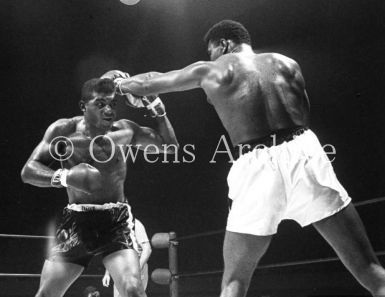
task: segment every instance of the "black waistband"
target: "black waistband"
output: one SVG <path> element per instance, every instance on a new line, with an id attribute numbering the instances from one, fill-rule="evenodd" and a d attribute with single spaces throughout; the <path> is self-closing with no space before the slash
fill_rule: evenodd
<path id="1" fill-rule="evenodd" d="M 309 128 L 305 127 L 296 127 L 294 128 L 277 130 L 269 135 L 265 136 L 261 138 L 255 139 L 239 144 L 234 147 L 234 159 L 238 159 L 239 156 L 251 151 L 255 148 L 260 149 L 266 148 L 282 144 L 283 142 L 287 142 L 293 140 L 295 136 L 303 134 Z"/>

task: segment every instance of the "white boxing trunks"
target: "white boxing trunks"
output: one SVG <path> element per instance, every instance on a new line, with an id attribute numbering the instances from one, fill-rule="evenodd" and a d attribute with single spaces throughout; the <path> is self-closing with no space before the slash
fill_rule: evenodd
<path id="1" fill-rule="evenodd" d="M 312 131 L 306 130 L 300 135 L 294 136 L 292 140 L 271 147 L 257 148 L 241 156 L 233 164 L 228 175 L 229 197 L 233 202 L 228 218 L 226 230 L 234 232 L 264 236 L 276 233 L 279 223 L 285 219 L 291 219 L 297 221 L 302 227 L 331 216 L 341 210 L 352 201 L 343 187 L 339 182 L 331 164 L 316 136 Z"/>

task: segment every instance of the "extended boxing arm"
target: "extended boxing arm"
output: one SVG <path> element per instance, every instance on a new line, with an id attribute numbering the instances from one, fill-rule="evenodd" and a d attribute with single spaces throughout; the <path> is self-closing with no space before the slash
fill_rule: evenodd
<path id="1" fill-rule="evenodd" d="M 202 81 L 206 79 L 211 79 L 209 74 L 213 72 L 214 66 L 213 62 L 197 62 L 182 69 L 172 71 L 165 73 L 157 73 L 153 75 L 146 73 L 138 75 L 129 78 L 118 80 L 117 89 L 124 94 L 129 93 L 141 96 L 154 95 L 164 93 L 188 90 L 201 87 Z"/>

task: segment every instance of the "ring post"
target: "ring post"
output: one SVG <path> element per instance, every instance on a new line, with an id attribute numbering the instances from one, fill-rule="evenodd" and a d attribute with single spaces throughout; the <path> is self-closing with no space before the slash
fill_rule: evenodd
<path id="1" fill-rule="evenodd" d="M 170 297 L 179 297 L 178 278 L 178 269 L 177 248 L 178 242 L 176 239 L 177 237 L 175 232 L 169 232 L 169 269 L 171 273 L 170 290 Z"/>

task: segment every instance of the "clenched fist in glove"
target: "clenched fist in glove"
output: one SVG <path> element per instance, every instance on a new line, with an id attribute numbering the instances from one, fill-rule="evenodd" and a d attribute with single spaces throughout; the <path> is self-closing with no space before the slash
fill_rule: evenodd
<path id="1" fill-rule="evenodd" d="M 113 80 L 115 83 L 115 80 L 120 78 L 123 79 L 128 78 L 130 77 L 128 73 L 120 71 L 121 70 L 112 70 L 107 72 L 101 76 L 101 79 L 107 78 Z"/>
<path id="2" fill-rule="evenodd" d="M 53 175 L 51 179 L 51 185 L 54 187 L 69 187 L 88 194 L 91 194 L 101 188 L 101 174 L 97 168 L 85 163 L 81 163 L 69 169 L 58 169 Z"/>

